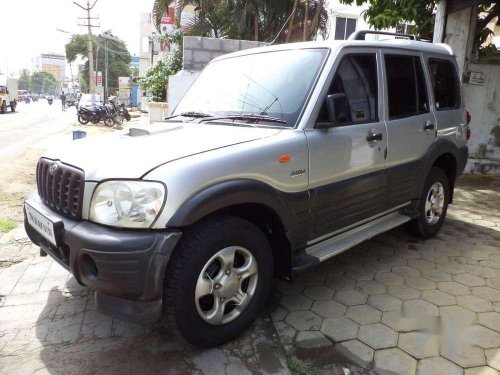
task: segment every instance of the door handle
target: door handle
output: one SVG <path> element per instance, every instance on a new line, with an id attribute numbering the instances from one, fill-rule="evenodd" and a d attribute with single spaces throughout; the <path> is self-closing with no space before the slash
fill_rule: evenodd
<path id="1" fill-rule="evenodd" d="M 382 133 L 380 133 L 370 132 L 366 138 L 368 142 L 379 141 L 380 141 L 384 138 L 383 137 Z"/>
<path id="2" fill-rule="evenodd" d="M 434 128 L 434 124 L 432 122 L 428 121 L 427 120 L 424 124 L 424 130 L 426 131 L 435 129 Z"/>

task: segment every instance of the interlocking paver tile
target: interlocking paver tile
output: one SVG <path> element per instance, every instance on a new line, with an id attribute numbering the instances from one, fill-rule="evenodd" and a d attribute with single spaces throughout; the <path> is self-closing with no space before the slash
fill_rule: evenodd
<path id="1" fill-rule="evenodd" d="M 496 278 L 490 278 L 486 279 L 486 284 L 490 287 L 494 288 L 498 290 L 500 290 L 500 277 Z"/>
<path id="2" fill-rule="evenodd" d="M 500 333 L 487 328 L 480 325 L 473 325 L 465 329 L 463 335 L 468 342 L 473 345 L 476 345 L 484 349 L 489 349 L 496 348 L 500 346 Z"/>
<path id="3" fill-rule="evenodd" d="M 491 329 L 496 331 L 500 333 L 500 312 L 486 312 L 484 313 L 479 313 L 478 316 L 478 320 L 480 324 Z"/>
<path id="4" fill-rule="evenodd" d="M 387 286 L 394 285 L 399 285 L 403 283 L 403 278 L 390 272 L 380 272 L 382 273 L 377 273 L 375 276 L 375 280 L 380 283 Z"/>
<path id="5" fill-rule="evenodd" d="M 471 292 L 470 288 L 462 284 L 460 284 L 452 281 L 450 282 L 440 282 L 438 283 L 438 287 L 441 291 L 457 296 L 463 295 L 467 295 L 471 294 Z"/>
<path id="6" fill-rule="evenodd" d="M 346 306 L 333 300 L 325 300 L 323 301 L 315 301 L 312 305 L 311 310 L 319 315 L 324 318 L 330 318 L 343 316 L 346 310 Z"/>
<path id="7" fill-rule="evenodd" d="M 355 289 L 370 295 L 373 294 L 380 294 L 385 293 L 385 292 L 387 288 L 385 285 L 379 283 L 379 282 L 372 280 L 361 280 L 363 281 L 358 281 L 356 284 Z"/>
<path id="8" fill-rule="evenodd" d="M 328 277 L 326 280 L 325 285 L 334 290 L 350 289 L 354 286 L 355 282 L 355 280 L 351 279 L 341 276 L 336 276 L 334 277 Z"/>
<path id="9" fill-rule="evenodd" d="M 312 286 L 309 286 L 304 289 L 303 294 L 313 300 L 328 300 L 332 298 L 334 293 L 335 292 L 331 289 L 325 286 L 321 285 L 316 285 Z"/>
<path id="10" fill-rule="evenodd" d="M 334 298 L 337 301 L 343 304 L 348 306 L 364 304 L 367 300 L 367 296 L 366 294 L 353 289 L 347 289 L 341 290 L 336 292 Z"/>
<path id="11" fill-rule="evenodd" d="M 431 290 L 427 291 L 423 291 L 421 295 L 423 299 L 437 306 L 441 306 L 452 305 L 456 304 L 456 300 L 454 296 L 443 292 L 439 290 Z"/>
<path id="12" fill-rule="evenodd" d="M 495 289 L 487 286 L 484 286 L 480 287 L 475 287 L 471 288 L 473 294 L 492 302 L 495 302 L 500 301 L 500 290 Z"/>
<path id="13" fill-rule="evenodd" d="M 424 259 L 412 259 L 408 260 L 408 265 L 415 268 L 422 270 L 420 271 L 425 270 L 434 269 L 435 267 L 435 263 L 429 261 Z"/>
<path id="14" fill-rule="evenodd" d="M 270 313 L 270 316 L 273 322 L 276 322 L 281 321 L 285 318 L 288 313 L 288 310 L 280 306 L 274 306 Z"/>
<path id="15" fill-rule="evenodd" d="M 453 275 L 457 274 L 466 273 L 466 269 L 464 265 L 451 263 L 440 263 L 436 265 L 436 268 L 444 272 L 445 272 L 449 273 Z"/>
<path id="16" fill-rule="evenodd" d="M 374 357 L 374 370 L 378 373 L 390 373 L 402 375 L 411 375 L 415 374 L 417 365 L 417 361 L 409 355 L 398 348 L 392 348 L 390 349 L 377 350 Z"/>
<path id="17" fill-rule="evenodd" d="M 282 298 L 279 302 L 282 306 L 291 311 L 298 310 L 308 310 L 311 306 L 313 302 L 311 299 L 305 296 L 301 295 L 296 295 L 298 296 L 286 296 Z"/>
<path id="18" fill-rule="evenodd" d="M 380 257 L 380 262 L 387 264 L 391 266 L 400 266 L 405 265 L 407 264 L 407 260 L 405 258 L 395 255 L 391 255 L 387 256 L 384 256 Z"/>
<path id="19" fill-rule="evenodd" d="M 492 303 L 488 301 L 474 295 L 466 295 L 464 296 L 460 296 L 456 297 L 457 299 L 457 304 L 469 310 L 476 312 L 482 312 L 493 311 L 493 307 Z"/>
<path id="20" fill-rule="evenodd" d="M 394 274 L 403 277 L 420 277 L 420 270 L 417 269 L 409 266 L 392 266 L 391 271 Z"/>
<path id="21" fill-rule="evenodd" d="M 365 262 L 364 266 L 363 264 L 363 269 L 377 273 L 378 272 L 389 272 L 391 268 L 389 265 L 376 261 L 368 261 L 370 262 Z"/>
<path id="22" fill-rule="evenodd" d="M 317 331 L 299 331 L 295 339 L 295 345 L 300 348 L 309 349 L 314 349 L 323 348 L 327 347 L 332 346 L 332 342 L 326 338 L 323 334 Z"/>
<path id="23" fill-rule="evenodd" d="M 485 353 L 487 360 L 487 364 L 491 367 L 499 371 L 500 371 L 500 348 L 495 348 L 497 349 L 489 349 L 485 351 Z"/>
<path id="24" fill-rule="evenodd" d="M 395 255 L 398 256 L 402 257 L 409 260 L 410 259 L 417 259 L 421 258 L 421 252 L 417 250 L 405 249 L 399 249 L 395 251 Z"/>
<path id="25" fill-rule="evenodd" d="M 445 359 L 441 357 L 437 356 L 437 357 L 423 359 L 418 361 L 417 370 L 417 375 L 426 375 L 430 374 L 443 375 L 462 375 L 464 371 L 460 367 Z"/>
<path id="26" fill-rule="evenodd" d="M 427 290 L 431 290 L 436 289 L 436 283 L 433 281 L 419 277 L 407 277 L 405 283 L 409 286 L 415 289 L 422 290 L 420 291 Z"/>
<path id="27" fill-rule="evenodd" d="M 295 329 L 285 322 L 279 321 L 280 322 L 275 322 L 274 325 L 282 343 L 286 345 L 288 345 L 292 344 L 297 333 Z"/>
<path id="28" fill-rule="evenodd" d="M 370 295 L 368 298 L 368 304 L 383 312 L 384 311 L 398 310 L 402 308 L 402 301 L 399 299 L 388 294 L 380 294 L 378 295 Z"/>
<path id="29" fill-rule="evenodd" d="M 367 305 L 359 305 L 355 306 L 351 306 L 347 308 L 346 315 L 349 318 L 360 324 L 366 324 L 375 323 L 379 322 L 382 314 L 379 310 Z"/>
<path id="30" fill-rule="evenodd" d="M 363 325 L 359 329 L 358 335 L 358 339 L 374 349 L 380 349 L 392 347 L 396 346 L 398 341 L 398 337 L 397 332 L 390 328 L 380 323 Z"/>
<path id="31" fill-rule="evenodd" d="M 416 299 L 420 298 L 421 292 L 417 290 L 406 285 L 397 285 L 395 286 L 390 286 L 387 293 L 393 296 L 402 300 L 409 300 Z"/>
<path id="32" fill-rule="evenodd" d="M 481 286 L 485 285 L 485 281 L 484 278 L 477 276 L 469 274 L 460 274 L 452 276 L 454 281 L 470 287 L 474 287 Z"/>
<path id="33" fill-rule="evenodd" d="M 437 336 L 427 332 L 421 331 L 416 331 L 414 332 L 400 333 L 398 343 L 398 347 L 414 357 L 420 359 L 437 356 L 439 355 L 439 341 Z"/>
<path id="34" fill-rule="evenodd" d="M 439 308 L 439 310 L 443 324 L 451 324 L 452 326 L 456 326 L 462 329 L 472 325 L 477 319 L 476 313 L 473 312 L 467 309 L 465 309 L 459 306 L 454 305 L 452 306 L 444 306 Z"/>
<path id="35" fill-rule="evenodd" d="M 330 339 L 335 342 L 339 342 L 353 339 L 358 335 L 359 325 L 353 321 L 349 319 L 344 317 L 339 318 L 331 318 L 323 320 L 321 327 L 321 332 Z"/>
<path id="36" fill-rule="evenodd" d="M 285 322 L 297 330 L 319 330 L 323 319 L 316 314 L 310 311 L 292 311 L 286 316 Z"/>
<path id="37" fill-rule="evenodd" d="M 445 340 L 442 346 L 441 351 L 441 356 L 446 358 L 464 368 L 470 367 L 474 367 L 486 365 L 486 361 L 485 354 L 484 350 L 476 346 L 470 345 L 463 342 L 458 342 L 451 340 Z"/>
<path id="38" fill-rule="evenodd" d="M 492 268 L 474 265 L 466 265 L 465 267 L 467 272 L 471 274 L 485 278 L 493 278 L 498 276 L 497 272 L 496 270 Z"/>
<path id="39" fill-rule="evenodd" d="M 421 277 L 431 280 L 435 282 L 452 281 L 452 277 L 451 274 L 435 269 L 431 269 L 427 270 L 422 270 L 421 273 Z"/>
<path id="40" fill-rule="evenodd" d="M 294 282 L 302 283 L 306 285 L 319 285 L 323 284 L 325 279 L 325 275 L 319 272 L 303 272 L 298 275 Z"/>
<path id="41" fill-rule="evenodd" d="M 410 300 L 403 302 L 403 312 L 408 316 L 414 316 L 422 318 L 434 316 L 439 316 L 439 309 L 434 305 L 430 303 L 423 300 Z"/>
<path id="42" fill-rule="evenodd" d="M 357 340 L 351 340 L 340 343 L 335 346 L 335 349 L 346 357 L 353 362 L 365 368 L 369 368 L 373 362 L 374 350 Z"/>
<path id="43" fill-rule="evenodd" d="M 374 272 L 366 270 L 367 269 L 351 269 L 347 271 L 346 270 L 345 276 L 352 279 L 359 280 L 372 280 L 374 277 Z"/>
<path id="44" fill-rule="evenodd" d="M 498 375 L 498 371 L 497 371 L 492 368 L 488 366 L 480 366 L 482 367 L 477 367 L 465 369 L 465 375 Z"/>

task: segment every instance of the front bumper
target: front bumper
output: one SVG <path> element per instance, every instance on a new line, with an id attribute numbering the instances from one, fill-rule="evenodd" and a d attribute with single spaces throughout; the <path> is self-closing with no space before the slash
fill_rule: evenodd
<path id="1" fill-rule="evenodd" d="M 26 231 L 31 241 L 39 246 L 64 267 L 70 271 L 78 282 L 95 290 L 96 307 L 112 316 L 127 320 L 144 323 L 154 323 L 161 317 L 163 281 L 168 260 L 181 235 L 180 231 L 134 230 L 110 228 L 85 221 L 69 219 L 47 208 L 36 195 L 26 200 L 27 203 L 56 224 L 60 240 L 57 247 L 48 241 L 31 226 L 25 216 L 24 222 Z"/>

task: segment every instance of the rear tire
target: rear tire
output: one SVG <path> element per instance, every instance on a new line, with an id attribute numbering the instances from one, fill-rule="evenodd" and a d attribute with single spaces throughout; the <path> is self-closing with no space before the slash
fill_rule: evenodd
<path id="1" fill-rule="evenodd" d="M 11 109 L 11 112 L 15 112 L 17 103 L 16 102 L 12 102 L 10 105 Z"/>
<path id="2" fill-rule="evenodd" d="M 197 224 L 185 231 L 182 238 L 171 256 L 166 272 L 164 283 L 164 309 L 163 324 L 178 333 L 190 344 L 201 347 L 213 347 L 218 346 L 238 336 L 248 328 L 264 306 L 270 289 L 273 277 L 273 258 L 269 242 L 260 229 L 248 221 L 233 216 L 218 216 Z"/>
<path id="3" fill-rule="evenodd" d="M 419 216 L 411 221 L 406 226 L 410 233 L 418 237 L 425 239 L 435 236 L 441 228 L 445 219 L 447 211 L 450 191 L 448 178 L 444 171 L 438 167 L 432 167 L 427 177 L 419 204 L 418 211 Z"/>
<path id="4" fill-rule="evenodd" d="M 2 104 L 0 108 L 0 113 L 4 114 L 5 112 L 6 114 L 6 104 L 3 100 L 2 103 Z"/>

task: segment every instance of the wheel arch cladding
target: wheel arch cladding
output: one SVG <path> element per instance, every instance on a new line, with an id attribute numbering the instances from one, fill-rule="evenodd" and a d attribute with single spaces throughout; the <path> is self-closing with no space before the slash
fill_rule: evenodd
<path id="1" fill-rule="evenodd" d="M 215 184 L 195 194 L 182 205 L 167 223 L 167 227 L 186 227 L 208 217 L 219 214 L 228 214 L 242 218 L 251 222 L 261 229 L 270 242 L 273 253 L 276 274 L 281 277 L 288 277 L 292 266 L 292 255 L 297 242 L 295 238 L 289 238 L 302 221 L 307 219 L 309 212 L 309 196 L 307 191 L 296 193 L 288 193 L 282 192 L 262 182 L 248 179 L 238 179 Z"/>

